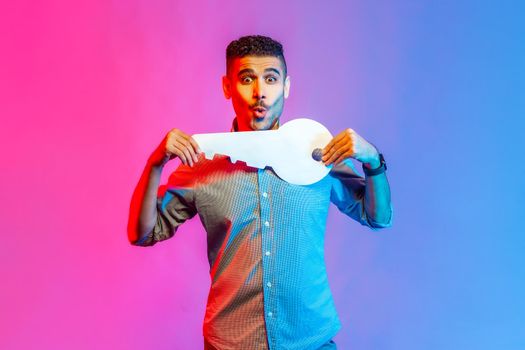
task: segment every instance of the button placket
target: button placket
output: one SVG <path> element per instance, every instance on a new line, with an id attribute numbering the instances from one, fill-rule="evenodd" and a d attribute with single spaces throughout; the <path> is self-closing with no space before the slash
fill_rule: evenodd
<path id="1" fill-rule="evenodd" d="M 273 258 L 272 250 L 273 240 L 273 225 L 270 224 L 271 220 L 271 205 L 268 191 L 269 177 L 265 170 L 259 171 L 259 182 L 260 204 L 262 239 L 263 265 L 263 278 L 262 282 L 264 287 L 264 308 L 266 312 L 265 319 L 269 322 L 267 330 L 270 338 L 274 337 L 275 327 L 275 299 L 274 286 L 271 281 L 272 281 L 273 266 L 275 262 Z"/>

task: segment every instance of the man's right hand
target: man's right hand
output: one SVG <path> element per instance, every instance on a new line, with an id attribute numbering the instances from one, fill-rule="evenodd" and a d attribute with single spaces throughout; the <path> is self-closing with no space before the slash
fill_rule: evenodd
<path id="1" fill-rule="evenodd" d="M 170 160 L 176 157 L 180 158 L 183 164 L 193 166 L 198 160 L 198 154 L 202 152 L 195 140 L 189 135 L 178 129 L 172 129 L 165 137 L 158 147 L 152 154 L 149 159 L 150 164 L 155 167 L 162 167 Z"/>

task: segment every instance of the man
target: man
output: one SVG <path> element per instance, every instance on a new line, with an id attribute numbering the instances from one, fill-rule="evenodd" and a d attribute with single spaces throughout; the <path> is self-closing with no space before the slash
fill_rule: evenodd
<path id="1" fill-rule="evenodd" d="M 292 185 L 280 179 L 271 168 L 257 169 L 238 163 L 233 164 L 224 156 L 217 156 L 212 160 L 205 159 L 193 138 L 180 130 L 172 129 L 150 157 L 132 199 L 128 235 L 131 244 L 149 246 L 173 236 L 179 225 L 198 213 L 207 233 L 208 253 L 212 283 L 209 294 L 203 328 L 205 349 L 336 349 L 332 338 L 341 327 L 329 288 L 324 261 L 324 236 L 328 207 L 331 201 L 344 213 L 362 224 L 375 228 L 391 226 L 390 192 L 383 159 L 374 147 L 351 129 L 346 129 L 333 138 L 323 151 L 322 162 L 333 167 L 328 176 L 316 183 L 306 186 Z M 290 90 L 290 82 L 281 44 L 265 36 L 246 36 L 230 43 L 227 49 L 227 71 L 222 82 L 225 98 L 231 99 L 236 114 L 232 128 L 232 132 L 277 129 L 284 104 Z M 163 166 L 172 158 L 179 158 L 182 163 L 170 178 L 165 192 L 156 198 Z M 350 157 L 362 162 L 366 177 L 359 176 L 353 169 Z"/>

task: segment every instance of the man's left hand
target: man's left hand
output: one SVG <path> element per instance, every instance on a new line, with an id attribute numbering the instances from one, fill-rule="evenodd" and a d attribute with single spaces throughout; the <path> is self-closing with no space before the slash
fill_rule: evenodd
<path id="1" fill-rule="evenodd" d="M 363 163 L 371 168 L 376 168 L 380 166 L 379 154 L 376 148 L 359 135 L 352 129 L 348 128 L 333 138 L 323 150 L 323 155 L 322 159 L 325 165 L 337 164 L 349 158 L 353 158 Z"/>

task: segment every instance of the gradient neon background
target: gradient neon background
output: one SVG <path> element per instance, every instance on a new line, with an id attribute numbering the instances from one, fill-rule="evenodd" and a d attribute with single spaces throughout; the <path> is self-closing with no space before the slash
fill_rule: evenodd
<path id="1" fill-rule="evenodd" d="M 147 158 L 170 128 L 177 127 L 189 133 L 228 131 L 234 114 L 230 101 L 224 100 L 220 86 L 226 44 L 244 34 L 268 34 L 283 43 L 292 84 L 282 120 L 308 116 L 325 124 L 334 134 L 349 126 L 382 149 L 388 162 L 395 214 L 393 228 L 373 233 L 331 208 L 327 234 L 326 257 L 332 290 L 343 328 L 335 339 L 340 349 L 499 349 L 525 349 L 525 224 L 524 220 L 525 40 L 525 4 L 520 1 L 361 1 L 322 2 L 318 1 L 91 1 L 4 1 L 0 6 L 0 127 L 1 151 L 0 211 L 2 239 L 0 246 L 0 349 L 202 349 L 201 329 L 209 283 L 205 234 L 197 218 L 184 225 L 173 238 L 150 248 L 131 247 L 125 235 L 129 200 Z"/>

